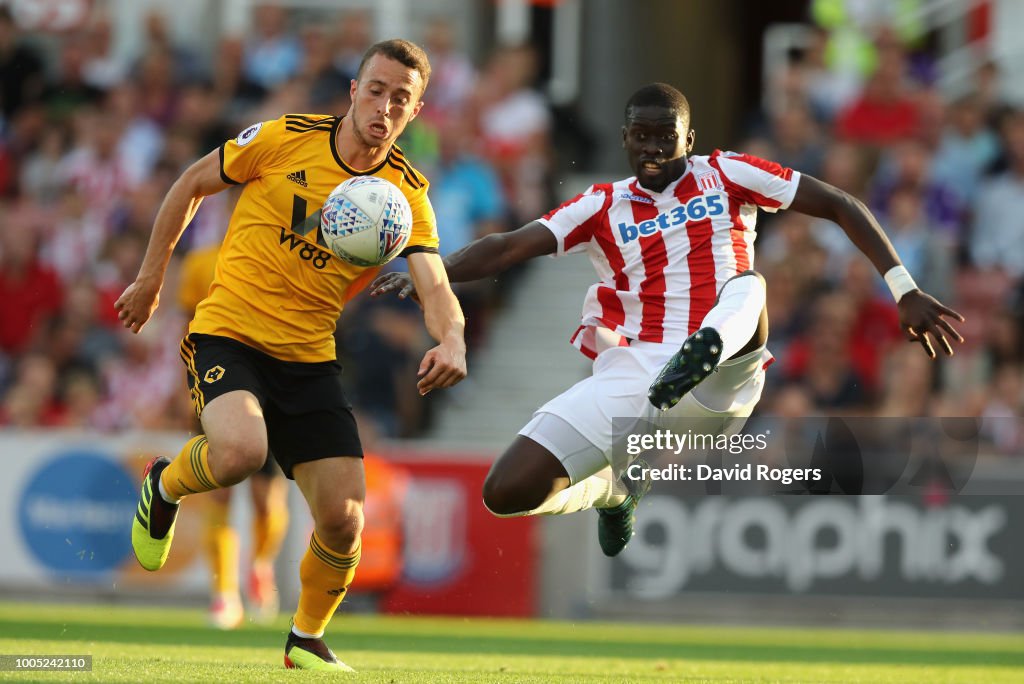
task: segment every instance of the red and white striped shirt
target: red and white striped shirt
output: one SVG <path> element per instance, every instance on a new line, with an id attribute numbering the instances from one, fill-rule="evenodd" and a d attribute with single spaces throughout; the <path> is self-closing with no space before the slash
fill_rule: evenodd
<path id="1" fill-rule="evenodd" d="M 709 156 L 690 156 L 685 173 L 659 193 L 643 189 L 634 177 L 609 184 L 596 185 L 539 219 L 558 239 L 557 255 L 587 251 L 601 281 L 589 288 L 582 311 L 582 324 L 573 337 L 573 343 L 592 359 L 596 355 L 595 334 L 600 327 L 616 332 L 627 340 L 679 344 L 700 325 L 726 280 L 753 267 L 757 207 L 773 212 L 791 205 L 801 174 L 778 164 L 748 155 L 716 150 Z"/>

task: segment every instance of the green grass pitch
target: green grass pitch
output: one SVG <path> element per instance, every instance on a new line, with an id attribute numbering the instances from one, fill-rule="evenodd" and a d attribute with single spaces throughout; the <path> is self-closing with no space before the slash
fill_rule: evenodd
<path id="1" fill-rule="evenodd" d="M 749 682 L 970 683 L 1024 682 L 1024 635 L 822 629 L 748 628 L 533 621 L 354 616 L 340 614 L 328 629 L 328 644 L 359 673 L 342 677 L 363 683 L 453 683 L 684 682 L 745 683 Z M 0 654 L 93 655 L 92 673 L 0 672 L 0 680 L 100 682 L 310 682 L 339 678 L 282 669 L 282 651 L 287 619 L 268 627 L 248 625 L 234 632 L 217 632 L 205 626 L 203 611 L 112 606 L 70 606 L 0 603 Z"/>

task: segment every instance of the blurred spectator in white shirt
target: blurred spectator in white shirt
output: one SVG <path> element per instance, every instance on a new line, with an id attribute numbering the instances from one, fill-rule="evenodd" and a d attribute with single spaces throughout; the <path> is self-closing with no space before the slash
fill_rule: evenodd
<path id="1" fill-rule="evenodd" d="M 118 157 L 132 184 L 136 184 L 148 178 L 161 155 L 164 144 L 164 134 L 160 127 L 140 111 L 140 93 L 138 88 L 133 82 L 126 82 L 109 90 L 102 113 L 106 120 L 105 125 L 120 132 L 117 148 Z"/>
<path id="2" fill-rule="evenodd" d="M 57 213 L 41 246 L 41 259 L 56 271 L 62 281 L 67 284 L 77 277 L 90 271 L 104 248 L 108 237 L 108 223 L 94 210 L 90 210 L 88 200 L 80 188 L 73 186 L 51 199 L 51 204 L 56 206 Z"/>
<path id="3" fill-rule="evenodd" d="M 933 164 L 936 176 L 949 184 L 966 200 L 972 198 L 983 174 L 1000 154 L 997 136 L 985 126 L 984 112 L 979 98 L 975 96 L 968 96 L 955 101 L 949 110 L 948 122 L 943 133 Z"/>
<path id="4" fill-rule="evenodd" d="M 87 203 L 86 211 L 95 213 L 101 221 L 107 221 L 117 202 L 137 184 L 137 179 L 133 179 L 128 164 L 119 152 L 119 144 L 122 131 L 112 126 L 98 109 L 82 109 L 75 118 L 75 146 L 60 163 L 59 174 L 63 181 L 80 193 Z"/>
<path id="5" fill-rule="evenodd" d="M 969 252 L 972 263 L 982 269 L 1001 269 L 1014 278 L 1024 277 L 1024 249 L 1021 241 L 1024 234 L 1024 211 L 1019 210 L 1024 204 L 1024 109 L 1007 115 L 1002 128 L 1009 168 L 1003 173 L 980 183 L 975 209 L 973 227 L 969 243 Z"/>
<path id="6" fill-rule="evenodd" d="M 837 114 L 858 96 L 863 80 L 860 70 L 856 69 L 833 68 L 828 65 L 826 56 L 829 40 L 829 32 L 816 28 L 812 33 L 810 43 L 797 68 L 809 103 L 818 121 L 831 122 Z"/>
<path id="7" fill-rule="evenodd" d="M 550 207 L 546 184 L 549 165 L 550 137 L 552 121 L 547 101 L 532 85 L 537 70 L 536 55 L 530 46 L 500 48 L 492 57 L 484 71 L 474 94 L 484 155 L 497 169 L 517 224 L 522 224 L 546 212 Z"/>
<path id="8" fill-rule="evenodd" d="M 85 31 L 85 48 L 87 55 L 83 68 L 83 76 L 86 83 L 101 90 L 107 90 L 122 82 L 128 73 L 128 65 L 117 57 L 113 48 L 113 32 L 110 20 L 104 16 L 98 16 Z"/>

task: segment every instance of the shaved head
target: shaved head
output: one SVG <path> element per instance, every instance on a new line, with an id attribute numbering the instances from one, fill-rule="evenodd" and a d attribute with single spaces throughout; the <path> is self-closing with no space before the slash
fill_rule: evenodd
<path id="1" fill-rule="evenodd" d="M 687 100 L 681 92 L 672 86 L 664 83 L 652 83 L 637 90 L 629 99 L 626 104 L 624 114 L 626 122 L 630 121 L 633 108 L 650 106 L 661 107 L 671 110 L 681 119 L 688 122 L 690 114 L 690 108 Z"/>

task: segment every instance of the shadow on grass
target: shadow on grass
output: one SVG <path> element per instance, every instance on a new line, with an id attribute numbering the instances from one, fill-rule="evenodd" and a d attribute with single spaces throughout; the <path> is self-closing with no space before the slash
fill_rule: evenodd
<path id="1" fill-rule="evenodd" d="M 412 651 L 425 653 L 600 657 L 630 659 L 694 659 L 718 661 L 926 665 L 937 666 L 1024 666 L 1024 652 L 1009 649 L 977 651 L 939 646 L 932 648 L 885 648 L 874 646 L 853 646 L 846 648 L 833 646 L 726 643 L 717 644 L 617 642 L 570 638 L 549 641 L 509 636 L 458 636 L 440 632 L 428 635 L 404 632 L 399 628 L 387 634 L 364 635 L 354 631 L 337 630 L 327 638 L 334 650 L 395 651 Z M 21 619 L 14 622 L 0 622 L 0 638 L 69 641 L 211 647 L 283 648 L 285 632 L 256 628 L 230 632 L 221 632 L 200 626 L 161 628 L 147 625 L 134 628 L 99 623 L 75 622 L 66 625 Z"/>

